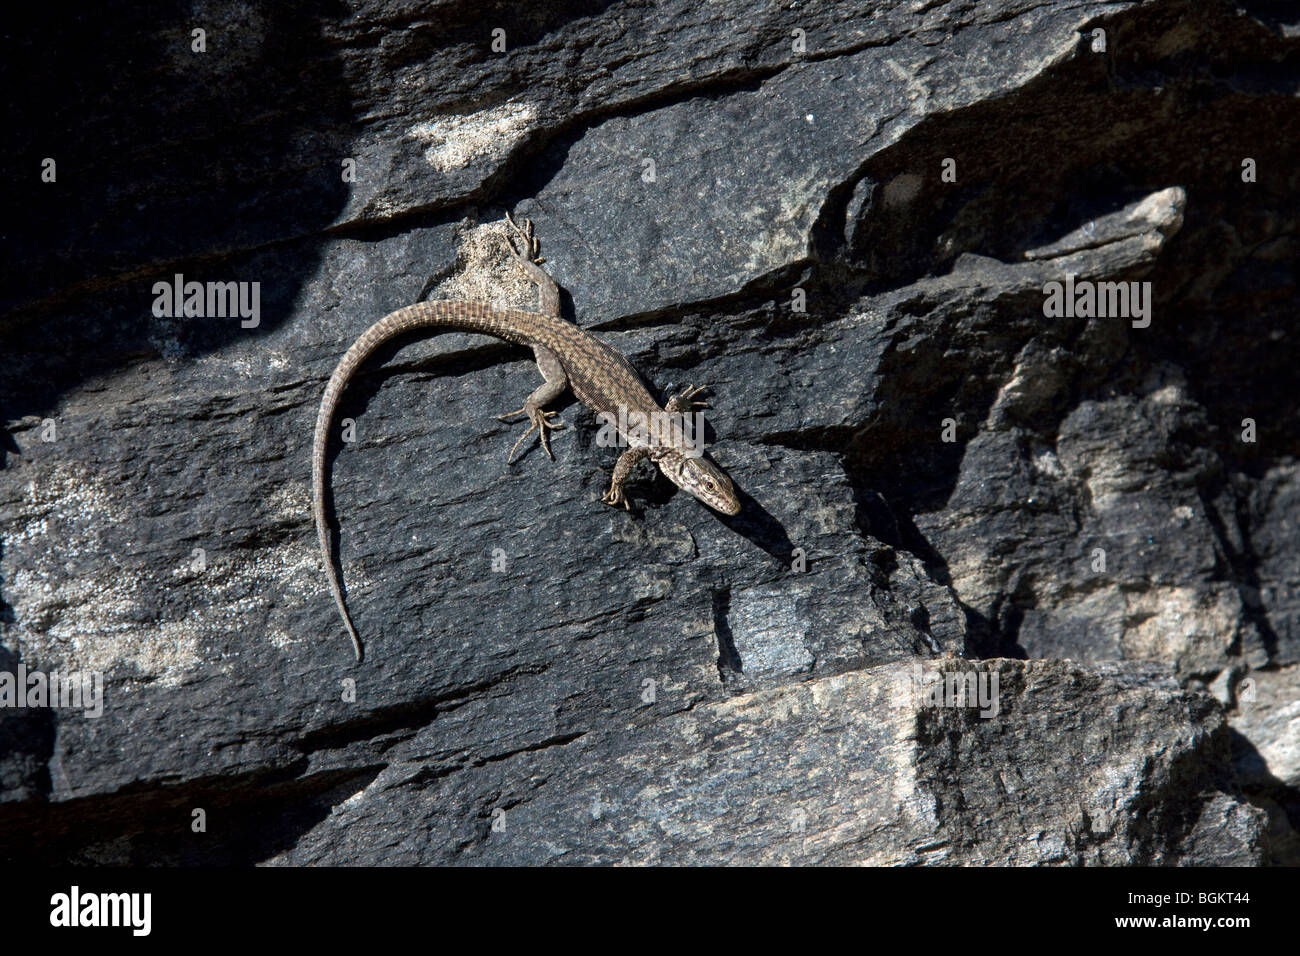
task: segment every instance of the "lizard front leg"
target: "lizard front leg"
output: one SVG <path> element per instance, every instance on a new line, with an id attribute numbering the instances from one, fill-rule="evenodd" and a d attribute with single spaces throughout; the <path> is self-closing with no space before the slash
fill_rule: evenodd
<path id="1" fill-rule="evenodd" d="M 707 407 L 706 402 L 694 400 L 694 396 L 707 390 L 707 386 L 687 386 L 683 391 L 669 399 L 665 406 L 665 410 L 671 413 L 686 413 L 695 408 L 702 408 Z"/>
<path id="2" fill-rule="evenodd" d="M 644 458 L 650 456 L 650 448 L 643 446 L 629 448 L 623 452 L 617 460 L 612 475 L 610 488 L 602 497 L 601 501 L 614 507 L 620 504 L 626 509 L 630 511 L 630 505 L 624 492 L 624 486 L 633 468 Z"/>

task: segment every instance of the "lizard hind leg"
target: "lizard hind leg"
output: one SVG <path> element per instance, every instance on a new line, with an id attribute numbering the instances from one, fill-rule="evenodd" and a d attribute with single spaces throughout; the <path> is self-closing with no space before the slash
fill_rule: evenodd
<path id="1" fill-rule="evenodd" d="M 510 251 L 514 258 L 529 262 L 540 264 L 544 262 L 544 258 L 539 256 L 540 244 L 535 235 L 534 225 L 530 219 L 524 218 L 517 224 L 507 210 L 506 217 L 511 233 L 507 237 Z M 519 243 L 516 247 L 516 237 Z"/>
<path id="2" fill-rule="evenodd" d="M 540 244 L 534 233 L 534 226 L 531 220 L 524 218 L 517 223 L 507 211 L 506 216 L 511 232 L 507 237 L 508 251 L 521 269 L 538 288 L 539 300 L 539 311 L 543 314 L 555 317 L 560 317 L 560 294 L 558 284 L 540 265 L 546 261 L 540 254 Z"/>
<path id="3" fill-rule="evenodd" d="M 549 444 L 549 430 L 565 427 L 563 422 L 552 422 L 550 419 L 559 413 L 544 409 L 532 402 L 531 397 L 522 408 L 496 417 L 504 421 L 520 414 L 526 415 L 530 423 L 529 427 L 516 441 L 507 458 L 507 464 L 511 464 L 519 447 L 534 431 L 538 431 L 541 444 L 548 457 L 555 460 Z"/>
<path id="4" fill-rule="evenodd" d="M 558 413 L 543 408 L 559 398 L 569 386 L 567 375 L 555 353 L 539 344 L 533 347 L 536 364 L 544 379 L 543 383 L 529 395 L 522 407 L 506 414 L 497 416 L 499 420 L 505 421 L 521 414 L 525 415 L 530 423 L 529 429 L 517 440 L 508 457 L 507 464 L 511 463 L 518 448 L 533 431 L 538 431 L 542 446 L 549 458 L 555 460 L 550 448 L 548 430 L 562 428 L 564 423 L 549 420 Z"/>

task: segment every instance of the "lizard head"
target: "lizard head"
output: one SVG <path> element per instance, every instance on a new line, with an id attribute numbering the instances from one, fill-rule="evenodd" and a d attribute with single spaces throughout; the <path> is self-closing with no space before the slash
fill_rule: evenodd
<path id="1" fill-rule="evenodd" d="M 741 509 L 741 504 L 731 481 L 725 472 L 717 465 L 704 457 L 690 457 L 677 451 L 669 451 L 658 457 L 656 461 L 661 470 L 673 483 L 715 510 L 728 515 L 737 515 Z"/>

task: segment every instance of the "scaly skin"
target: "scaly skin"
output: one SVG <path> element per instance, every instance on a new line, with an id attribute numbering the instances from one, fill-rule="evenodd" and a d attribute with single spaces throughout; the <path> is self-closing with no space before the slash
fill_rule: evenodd
<path id="1" fill-rule="evenodd" d="M 546 382 L 531 394 L 522 408 L 509 415 L 524 414 L 531 424 L 514 447 L 535 430 L 549 456 L 548 430 L 561 427 L 542 406 L 558 397 L 569 386 L 584 405 L 617 421 L 635 420 L 635 414 L 684 413 L 701 404 L 692 400 L 700 388 L 688 389 L 668 402 L 667 408 L 660 408 L 628 361 L 612 347 L 559 316 L 558 288 L 541 268 L 531 224 L 525 219 L 522 227 L 510 222 L 523 242 L 523 253 L 510 246 L 513 256 L 540 288 L 542 309 L 550 315 L 517 310 L 495 310 L 482 303 L 441 300 L 414 304 L 394 311 L 371 326 L 346 352 L 328 381 L 319 410 L 313 446 L 313 516 L 331 590 L 360 662 L 363 655 L 360 639 L 344 602 L 338 568 L 332 554 L 325 510 L 326 456 L 330 427 L 341 394 L 357 368 L 382 344 L 412 329 L 457 330 L 487 334 L 506 341 L 532 347 Z M 677 427 L 648 437 L 619 430 L 628 446 L 615 465 L 610 488 L 602 498 L 607 504 L 628 506 L 623 487 L 633 467 L 643 458 L 650 458 L 671 481 L 711 507 L 727 515 L 737 514 L 741 507 L 730 479 L 718 465 L 690 450 Z"/>

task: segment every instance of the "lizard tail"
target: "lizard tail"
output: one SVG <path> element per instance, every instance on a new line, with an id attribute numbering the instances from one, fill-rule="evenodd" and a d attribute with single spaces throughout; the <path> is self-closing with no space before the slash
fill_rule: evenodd
<path id="1" fill-rule="evenodd" d="M 363 652 L 360 640 L 345 603 L 338 569 L 330 545 L 330 529 L 326 521 L 324 493 L 324 483 L 325 459 L 329 427 L 338 396 L 332 388 L 338 375 L 337 369 L 327 388 L 318 416 L 313 449 L 313 515 L 330 588 L 335 602 L 352 642 L 357 661 L 362 662 Z"/>
<path id="2" fill-rule="evenodd" d="M 352 643 L 357 661 L 361 662 L 364 656 L 360 639 L 344 600 L 339 570 L 331 549 L 330 528 L 327 522 L 325 508 L 325 476 L 329 431 L 340 396 L 355 370 L 373 350 L 385 341 L 402 331 L 403 324 L 392 320 L 399 314 L 393 313 L 376 323 L 359 338 L 340 360 L 326 386 L 318 413 L 313 444 L 313 515 L 330 590 Z"/>
<path id="3" fill-rule="evenodd" d="M 358 663 L 363 659 L 362 645 L 344 601 L 339 571 L 331 549 L 330 532 L 325 513 L 325 487 L 326 455 L 330 428 L 340 396 L 357 367 L 383 343 L 411 329 L 436 327 L 484 333 L 519 344 L 530 344 L 536 341 L 549 346 L 555 344 L 546 334 L 547 324 L 568 330 L 560 320 L 515 310 L 496 310 L 478 303 L 439 300 L 419 303 L 396 310 L 375 323 L 361 335 L 340 360 L 325 388 L 318 414 L 313 445 L 313 515 L 331 592 L 352 642 Z"/>

